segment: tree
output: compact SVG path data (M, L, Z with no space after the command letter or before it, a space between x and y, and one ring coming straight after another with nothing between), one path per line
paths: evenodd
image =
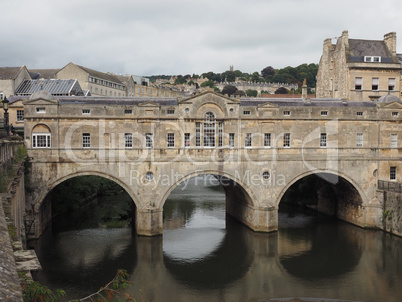
M241 97L246 96L246 93L242 90L238 90L234 95L234 96L238 96Z
M210 80L204 82L199 86L204 87L210 87L212 88L214 86L214 82Z
M258 93L258 92L257 90L249 89L247 90L246 91L246 95L249 97L257 97Z
M235 94L238 89L235 86L231 85L226 85L222 90L222 94L226 95L226 94L230 96L234 94Z
M260 76L258 72L254 72L251 77L251 81L256 82L260 82Z
M288 94L288 90L286 88L282 87L278 88L275 92L275 94Z
M262 77L266 78L266 77L270 76L274 76L275 74L275 70L272 66L268 66L264 68L261 72Z
M177 85L185 84L187 82L185 78L181 75L178 75L176 79L175 80L174 84Z
M236 78L235 72L231 71L227 71L221 74L221 81L223 82L227 81L225 82L234 82Z

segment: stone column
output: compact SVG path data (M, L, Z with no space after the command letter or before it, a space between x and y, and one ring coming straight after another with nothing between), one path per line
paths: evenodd
M138 235L147 236L153 236L162 235L163 231L163 211L160 209L147 208L149 209L137 209L136 214L136 231Z

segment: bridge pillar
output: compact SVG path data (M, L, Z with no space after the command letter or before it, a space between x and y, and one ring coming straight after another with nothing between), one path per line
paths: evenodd
M147 236L151 236L162 235L163 231L163 211L160 209L147 208L149 209L136 209L136 231L138 235Z

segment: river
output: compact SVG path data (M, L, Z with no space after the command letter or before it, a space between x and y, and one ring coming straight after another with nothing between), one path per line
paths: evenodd
M52 289L62 289L66 291L69 299L79 298L96 291L112 279L119 268L127 270L132 284L128 291L138 302L221 301L267 301L271 298L290 297L303 297L337 299L356 301L400 301L402 294L402 238L379 231L363 229L329 217L292 208L281 207L279 215L279 231L272 233L256 233L225 215L225 193L212 179L197 177L172 191L164 207L164 235L152 238L136 236L130 228L115 228L105 217L117 217L128 209L129 198L126 194L101 198L95 205L88 206L71 217L58 217L40 239L31 243L38 255L43 270L35 274L34 278Z

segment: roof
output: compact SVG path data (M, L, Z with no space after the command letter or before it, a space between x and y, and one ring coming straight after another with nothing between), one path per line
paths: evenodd
M56 77L56 73L60 70L58 69L29 69L30 74L33 80L34 79L38 79L42 78L47 79L55 79Z
M275 98L283 98L287 99L292 98L301 98L302 96L302 94L263 94L262 93L261 98L266 98L270 99ZM314 98L315 96L315 94L310 94L306 96L309 98Z
M34 80L25 80L19 85L15 91L15 95L31 95L36 92L42 90L47 91L53 95L69 95L73 94L78 95L83 94L82 90L77 80L73 79L43 79L45 80L39 79Z
M380 103L388 103L397 102L402 103L400 99L396 96L395 95L391 95L389 92L388 94L379 98L377 102Z
M77 66L82 69L90 75L90 76L101 79L111 82L124 85L117 77L112 74L108 73L105 73L88 68L78 65Z
M277 99L270 99L268 100L264 98L240 98L241 106L256 106L266 104L271 104L280 107L376 107L375 103L371 101L362 102L354 101L347 102L339 98L313 98L308 101L301 98Z
M392 55L389 50L384 41L376 40L367 40L353 39L349 39L349 53L352 61L358 62L364 60L364 56L381 56L381 62L385 62L392 63Z
M94 104L117 105L136 105L149 103L151 104L166 105L171 106L178 105L178 98L171 98L165 97L167 98L155 97L121 97L117 98L109 97L59 97L58 100L60 104Z
M15 79L17 76L22 67L0 67L0 80L13 79Z

